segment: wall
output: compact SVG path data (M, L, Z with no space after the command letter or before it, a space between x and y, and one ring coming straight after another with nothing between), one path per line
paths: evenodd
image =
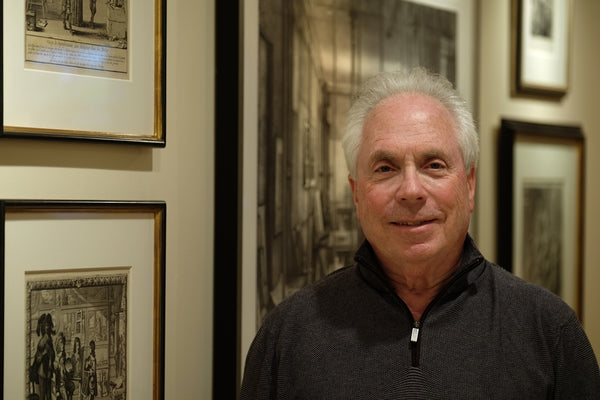
M600 248L595 245L600 234L600 212L597 206L600 202L600 187L596 184L599 168L595 160L600 152L600 114L597 109L600 99L600 82L596 74L600 69L600 54L597 50L596 38L600 37L600 25L596 22L600 12L600 3L596 0L573 0L573 21L569 92L560 102L510 97L510 1L481 0L479 4L479 92L479 124L481 136L482 157L478 176L477 221L477 240L482 252L493 260L495 256L496 170L496 142L501 117L534 122L564 124L581 124L586 136L586 160L584 270L584 283L583 316L584 326L598 356L600 356L600 293L597 289L600 279L600 271L597 267L600 256Z
M211 397L212 376L213 238L214 136L214 2L210 0L197 1L168 1L167 24L167 146L163 149L118 145L17 140L0 140L0 199L84 199L165 200L167 204L166 352L165 359L166 374L165 399L207 399Z

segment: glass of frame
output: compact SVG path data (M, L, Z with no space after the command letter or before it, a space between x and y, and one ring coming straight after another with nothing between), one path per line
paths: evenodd
M338 130L325 131L325 124L341 126L352 92L351 82L357 82L383 69L391 70L406 66L422 65L448 76L469 101L473 100L475 0L400 0L381 3L381 9L372 10L372 4L360 0L346 2L348 9L340 10L320 2L309 4L303 1L251 0L234 9L217 4L217 67L219 71L216 92L216 162L215 293L214 394L218 397L235 397L247 351L261 321L272 305L290 293L285 286L300 274L302 284L310 283L331 271L329 255L336 251L341 264L354 252L354 243L346 243L345 238L359 235L329 223L333 202L326 199L333 193L349 191ZM345 204L337 208L340 221L351 221L355 212L349 195ZM327 43L321 39L336 37L336 60L326 52L316 54ZM353 71L343 86L333 88L330 80L347 74ZM239 34L230 24L236 18L241 21ZM232 238L239 238L237 253L232 252ZM313 29L330 29L317 38ZM264 87L275 87L276 95L265 93ZM419 40L411 40L409 31L416 31ZM240 148L239 157L231 157L231 150ZM327 99L341 99L337 106L328 103ZM351 53L351 42L362 47ZM299 216L308 217L297 223L291 220ZM335 248L329 238L340 238ZM231 113L231 109L237 109L240 103L240 113ZM382 15L373 24L374 14ZM232 285L235 276L240 288ZM310 64L318 58L322 65ZM433 28L426 21L436 20ZM353 26L366 31L351 31ZM377 48L386 54L374 54ZM328 68L336 64L335 72Z
M565 300L581 319L583 246L584 139L581 127L538 124L511 120L502 120L499 145L498 184L498 224L497 241L498 263L516 275L551 290Z
M3 385L5 398L29 398L30 394L58 390L44 372L50 364L43 354L54 354L54 369L60 377L61 391L82 396L95 393L96 397L117 398L126 392L128 398L164 399L164 362L165 246L166 204L162 202L91 201L87 202L66 201L0 200L2 226L3 318Z
M77 0L59 1L35 0L17 0L3 2L3 129L1 137L60 139L74 139L145 144L165 147L166 67L166 0L155 0L148 3L128 0L88 1Z
M539 1L535 0L512 0L512 50L514 82L514 90L518 93L540 95L554 97L561 97L568 91L569 63L572 1L568 0Z

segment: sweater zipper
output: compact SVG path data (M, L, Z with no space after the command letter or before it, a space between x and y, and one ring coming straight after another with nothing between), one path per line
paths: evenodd
M425 317L437 301L442 298L457 280L472 269L476 265L481 262L481 258L478 257L467 267L459 274L452 279L446 286L428 305L424 311L419 321L415 321L405 303L400 299L406 308L412 320L413 324L410 337L411 361L412 367L418 368L420 365L420 352L421 332Z
M420 361L420 345L419 336L421 324L420 321L414 321L413 324L410 341L411 350L412 366L415 367L419 367Z

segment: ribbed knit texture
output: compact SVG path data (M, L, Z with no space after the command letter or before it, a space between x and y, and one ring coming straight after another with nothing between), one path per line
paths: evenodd
M410 339L413 321L406 306L394 293L377 264L368 242L358 251L355 265L340 270L289 297L267 317L251 347L247 360L241 399L569 399L600 399L600 375L595 356L578 320L572 310L552 293L523 281L485 260L468 237L462 263L454 279L436 300L420 323L418 367L412 365Z

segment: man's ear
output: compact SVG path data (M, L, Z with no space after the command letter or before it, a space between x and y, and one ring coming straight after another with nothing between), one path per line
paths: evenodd
M471 213L474 209L475 198L476 180L476 170L475 166L472 166L468 175L467 176L467 186L469 193L469 198Z
M357 183L353 178L351 174L349 174L348 177L348 181L350 185L352 191L353 197L353 202L355 206L355 211L357 219L360 220L358 203L357 184Z
M356 206L358 202L357 193L356 182L353 178L351 174L349 174L348 177L348 181L350 185L353 196L353 201Z

